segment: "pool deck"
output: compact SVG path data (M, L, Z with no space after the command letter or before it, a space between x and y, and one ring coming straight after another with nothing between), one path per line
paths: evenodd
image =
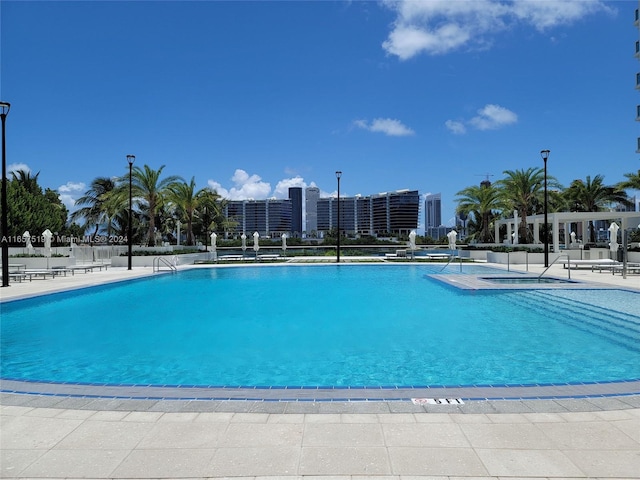
M146 478L189 478L300 479L304 477L337 480L365 479L391 480L485 478L640 478L640 385L636 382L606 384L544 386L555 390L551 395L527 395L511 388L503 393L499 387L473 387L467 390L393 392L398 398L387 397L370 401L344 401L348 395L362 396L361 389L331 391L326 398L317 398L319 391L303 391L310 399L293 401L264 401L267 393L260 392L261 401L155 397L155 393L139 387L136 395L86 395L95 386L77 386L77 393L0 393L0 478ZM7 300L150 275L151 268L115 269L17 284L0 290L0 299ZM640 275L621 276L584 270L571 270L571 278L597 288L610 287L640 291ZM547 275L567 279L568 271L554 265ZM4 382L2 391L19 390L15 384ZM529 266L530 274L540 274L542 266ZM203 398L218 398L205 389ZM511 266L511 271L523 271L525 266ZM55 383L46 388L60 388Z

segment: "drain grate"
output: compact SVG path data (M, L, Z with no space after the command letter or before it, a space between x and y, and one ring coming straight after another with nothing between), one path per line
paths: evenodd
M447 398L412 398L411 400L414 405L461 405L465 403L459 398L455 398L451 399Z

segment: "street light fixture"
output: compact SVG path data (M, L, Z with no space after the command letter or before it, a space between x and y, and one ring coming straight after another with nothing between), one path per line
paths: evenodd
M337 253L336 262L340 264L340 239L341 235L340 214L340 180L342 175L342 171L336 171L337 185Z
M129 200L128 223L128 233L127 237L128 243L128 270L132 270L132 237L133 233L132 224L132 167L135 160L135 155L128 155L126 156L129 166Z
M542 150L540 153L542 158L544 162L544 262L545 268L549 268L549 251L548 228L548 203L547 180L547 160L550 154L550 150Z
M0 208L2 209L1 221L2 235L1 243L2 263L2 287L9 287L9 275L8 244L9 240L8 231L7 191L6 153L5 142L5 121L10 109L10 104L7 102L0 102L0 115L2 127L2 187Z

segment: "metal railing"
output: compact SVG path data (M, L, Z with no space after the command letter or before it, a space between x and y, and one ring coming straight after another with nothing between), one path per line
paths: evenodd
M451 256L449 260L446 264L440 271L441 272L445 270L447 266L448 266L457 258L459 259L460 271L461 273L462 271L462 258L459 254L459 250L457 250L458 254L456 255L451 255Z
M177 256L172 257L172 262L168 261L165 257L159 257L154 257L153 262L153 272L155 273L160 271L163 266L168 267L170 271L177 271Z
M548 271L550 267L556 263L560 258L565 257L567 258L567 264L568 278L570 281L571 277L570 273L571 269L571 260L569 255L567 254L560 254L548 265L538 277L538 280L540 280L544 274Z

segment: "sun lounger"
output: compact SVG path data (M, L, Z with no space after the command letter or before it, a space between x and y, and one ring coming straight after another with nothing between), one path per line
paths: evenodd
M98 266L92 264L90 265L75 265L68 267L69 271L71 271L73 276L75 273L75 271L83 271L84 273L91 272L92 272L94 268L98 268Z
M275 260L280 258L280 255L276 254L263 254L258 256L258 258L261 260Z
M626 268L626 272L627 274L640 273L640 263L627 263ZM620 265L616 265L612 270L612 274L614 275L617 273L623 274L623 266L621 263Z
M28 277L30 282L35 277L42 277L42 279L46 279L48 275L52 277L50 278L54 278L56 274L53 270L47 269L26 269L20 273L24 274L25 278Z
M622 265L621 263L614 260L608 259L600 259L596 260L565 260L560 262L565 269L572 268L570 269L585 268L592 268L592 270L594 266L601 266Z

